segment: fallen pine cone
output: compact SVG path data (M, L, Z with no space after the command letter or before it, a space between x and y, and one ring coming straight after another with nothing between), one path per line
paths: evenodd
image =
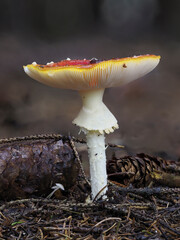
M62 184L66 190L76 184L76 180L79 173L79 166L73 150L67 137L66 138L60 135L57 137L48 137L40 135L38 136L26 137L0 140L0 199L6 199L4 200L32 197L33 195L40 196L46 196L52 191L51 187L58 183Z
M151 173L156 170L163 172L164 172L168 171L174 162L165 160L159 157L154 157L141 153L142 154L138 154L134 157L130 156L128 156L118 159L114 155L112 159L108 161L107 165L108 179L124 185L128 187L131 183L134 187L142 187L149 186L155 179L154 174L152 177ZM166 180L167 185L168 187L168 184Z

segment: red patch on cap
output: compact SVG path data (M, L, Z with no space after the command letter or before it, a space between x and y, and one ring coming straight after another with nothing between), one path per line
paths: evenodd
M46 67L54 67L63 66L67 66L82 65L89 65L91 64L91 60L63 60L59 62L46 65Z

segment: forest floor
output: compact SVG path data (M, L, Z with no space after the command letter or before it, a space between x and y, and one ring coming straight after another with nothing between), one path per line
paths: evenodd
M119 239L123 240L134 239L142 240L153 239L159 240L164 239L180 239L180 189L176 188L164 188L160 187L152 188L132 188L134 187L124 188L114 184L110 184L108 192L108 200L89 203L81 202L80 198L84 199L84 191L82 191L80 185L73 189L70 195L63 200L43 198L35 198L16 200L8 202L0 201L0 240L9 239L60 239L82 239L86 240L95 239ZM78 196L74 196L75 191Z

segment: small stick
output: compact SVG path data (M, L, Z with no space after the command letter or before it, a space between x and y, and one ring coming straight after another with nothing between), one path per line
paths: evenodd
M93 226L85 235L86 236L95 228L104 222L109 221L115 220L116 221L122 221L122 219L118 217L109 217L111 218L106 218L102 220Z
M82 175L84 178L87 184L90 186L90 183L87 178L84 170L80 159L79 156L79 155L76 149L73 139L69 136L69 141L74 152L75 156L76 157L79 164Z
M52 139L57 140L62 139L69 140L69 137L61 135L62 134L38 134L36 135L24 136L20 137L16 137L6 138L0 139L0 144L10 143L15 142L21 141L36 140L43 140ZM78 139L74 137L71 137L71 139L75 142L79 143L86 144L86 141L82 139ZM117 147L118 148L124 148L124 146L120 145L113 144L107 143L109 144L105 145L113 148Z
M101 193L107 186L106 184L96 195L93 200L94 203L98 197Z
M114 184L110 181L108 182L110 183L108 184L113 185L114 189L115 187L117 191L123 193L130 193L139 194L144 196L157 195L162 195L170 193L172 194L175 193L180 193L180 188L170 188L166 187L166 188L161 187L149 188L148 187L142 188L136 189L138 188L133 188L129 187L125 188L120 187Z
M180 235L180 231L176 231L176 230L172 228L162 220L159 220L159 222L163 227L167 229L171 232L173 232L171 233L175 235L176 233L179 237Z

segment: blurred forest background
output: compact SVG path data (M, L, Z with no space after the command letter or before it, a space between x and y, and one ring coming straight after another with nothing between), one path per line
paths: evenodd
M70 123L76 116L81 106L81 101L78 93L70 90L54 89L43 85L29 78L23 71L22 66L34 62L45 64L51 61L59 61L68 57L82 59L95 57L101 59L106 59L114 57L124 57L142 54L152 54L161 55L161 62L153 72L144 77L120 88L107 89L104 96L104 101L118 120L120 128L106 137L108 142L125 145L128 153L133 154L140 152L157 155L170 159L180 159L180 65L179 61L180 53L180 0L166 0L35 0L0 0L0 125L0 138L46 133L60 133L66 135L70 134L77 137L79 129Z

